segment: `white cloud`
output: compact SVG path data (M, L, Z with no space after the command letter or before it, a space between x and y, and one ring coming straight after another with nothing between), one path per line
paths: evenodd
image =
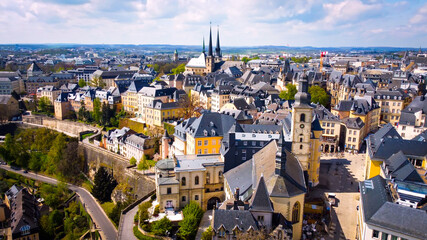
M0 43L68 43L129 43L138 44L157 43L199 45L203 36L208 37L209 21L216 32L216 25L220 25L222 45L282 45L301 46L305 45L320 46L377 45L400 45L399 38L394 37L398 28L405 29L407 35L427 37L418 33L427 31L422 29L427 21L427 4L419 9L405 6L406 11L402 11L403 2L389 3L385 0L371 1L349 0L342 1L328 0L213 0L80 0L76 1L66 0L0 0ZM362 36L362 40L354 40Z

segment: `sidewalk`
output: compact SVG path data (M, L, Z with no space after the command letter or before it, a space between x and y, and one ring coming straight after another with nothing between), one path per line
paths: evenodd
M212 218L212 215L213 211L211 210L207 210L204 214L201 220L195 240L196 239L201 239L202 235L203 232L210 226Z

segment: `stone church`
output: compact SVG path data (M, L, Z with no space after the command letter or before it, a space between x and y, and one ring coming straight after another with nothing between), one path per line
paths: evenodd
M215 51L215 55L213 51L212 36L212 31L210 27L209 41L208 52L206 55L205 48L205 43L203 38L203 50L199 57L190 59L185 68L186 72L195 74L200 75L205 75L214 72L218 67L222 61L222 52L220 47L219 32L219 28L217 31L217 41Z

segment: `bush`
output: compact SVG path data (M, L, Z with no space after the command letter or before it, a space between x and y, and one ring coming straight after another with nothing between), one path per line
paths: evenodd
M136 160L133 156L130 160L130 164L133 165L137 164L136 163Z
M202 238L200 239L205 240L212 240L212 238L213 234L212 229L210 225L202 234Z
M152 205L150 201L142 203L139 206L139 218L141 226L149 219L149 215L148 210Z
M202 210L197 202L191 201L183 210L184 219L179 223L180 228L179 229L178 236L183 239L194 239L196 235L198 228L199 223L201 219L203 216L203 210Z
M172 228L172 222L166 217L152 223L151 227L151 231L156 235L161 236L166 236L168 231L169 232L170 232Z
M158 205L156 205L154 209L154 213L153 214L154 216L158 216L160 212L160 206Z

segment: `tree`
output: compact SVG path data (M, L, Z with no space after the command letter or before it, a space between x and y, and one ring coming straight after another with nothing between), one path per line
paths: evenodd
M111 125L111 120L113 117L113 124L114 122L114 118L115 110L110 107L109 103L105 104L105 102L102 103L101 112L100 125L104 126Z
M185 71L185 64L181 64L175 68L174 67L171 71L174 75L182 73Z
M96 173L94 179L94 185L92 191L93 196L102 202L106 202L111 201L111 194L114 189L117 185L117 182L111 174L107 172L105 168L104 167L100 167Z
M280 98L286 100L293 100L295 99L295 95L298 91L296 87L296 85L292 84L288 84L287 86L286 84L286 89L285 91L281 91L279 95Z
M63 157L63 151L65 148L67 143L66 142L65 135L61 133L62 134L58 134L52 144L52 146L48 154L48 162L47 169L46 169L49 174L52 174L56 172L58 163Z
M212 228L210 225L202 234L202 238L200 239L205 240L212 240L213 234Z
M80 78L82 79L79 79L78 84L80 88L82 88L86 86L87 84L84 79Z
M152 223L152 225L151 229L154 234L160 236L165 236L169 234L172 228L172 223L166 216L161 219Z
M133 165L137 164L136 163L136 161L135 157L132 157L130 160L130 164Z
M201 219L203 216L203 211L200 207L198 203L191 201L183 210L184 219L179 224L180 228L179 229L178 236L182 238L183 239L194 239L196 235L198 228L199 223Z
M95 98L95 100L93 102L93 115L92 113L93 118L96 123L100 123L101 115L101 103L99 99L100 98Z
M195 96L191 96L190 93L188 96L182 97L178 101L181 108L182 108L183 114L183 118L186 119L193 117L197 117L200 116L200 112L196 110L200 110L201 108L201 106L199 101Z
M425 83L421 82L420 82L418 86L418 94L419 96L427 94L426 93L426 87Z
M141 203L138 208L139 210L139 220L141 225L142 225L149 219L149 215L148 210L152 205L153 204L149 201L146 202L142 203Z
M98 76L93 76L93 77L89 85L93 87L96 87L103 88L107 85L106 84L103 80L102 77Z
M311 96L311 102L316 103L318 103L324 106L327 106L329 103L329 96L324 89L319 86L314 86L316 85L309 87L309 90L308 90Z
M138 170L143 170L144 172L150 168L150 166L147 160L147 156L144 154L140 160L140 161L137 167Z
M59 173L63 176L68 180L73 182L77 179L74 177L79 175L84 169L84 158L78 154L79 145L75 138L73 141L70 141L65 148L63 152L63 157L59 160L57 168Z
M53 108L51 103L49 99L45 96L43 97L41 97L38 102L38 110L42 112L49 113L53 112Z

